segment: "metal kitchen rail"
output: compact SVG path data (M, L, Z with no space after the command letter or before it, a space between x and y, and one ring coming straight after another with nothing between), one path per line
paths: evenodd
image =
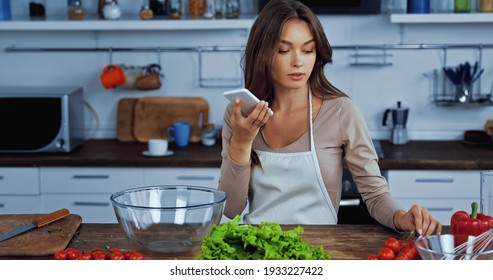
M241 85L243 82L242 77L228 79L220 78L203 78L202 66L203 53L210 52L235 52L244 53L245 46L205 46L183 47L127 47L69 48L31 47L21 47L11 46L6 48L4 52L108 52L110 57L110 64L112 61L112 54L115 52L156 52L160 60L160 52L194 52L198 53L199 65L199 84L201 87L220 86L228 87ZM358 66L388 66L392 65L390 59L393 55L388 53L389 50L430 50L434 49L443 50L443 65L447 66L447 50L452 49L475 49L479 51L479 67L481 67L483 54L483 49L488 49L493 48L493 44L423 44L380 44L346 45L336 45L332 46L333 49L352 50L355 52L350 56L355 60L349 65ZM236 84L211 85L206 82L225 81L233 82ZM372 53L361 53L361 50L376 51ZM481 88L480 85L481 80L478 80L478 87Z
M155 52L157 55L159 65L161 65L161 53L166 52L196 52L198 55L198 66L199 70L198 77L200 87L238 87L243 85L243 79L241 76L233 78L204 78L203 71L203 57L204 53L213 52L237 52L241 54L244 52L244 47L230 46L212 46L206 47L202 46L190 47L127 47L81 48L53 48L49 47L43 48L38 47L34 48L26 47L17 47L14 45L9 47L5 48L5 52L9 53L18 52L99 52L108 53L109 57L109 63L113 65L113 53L118 52Z

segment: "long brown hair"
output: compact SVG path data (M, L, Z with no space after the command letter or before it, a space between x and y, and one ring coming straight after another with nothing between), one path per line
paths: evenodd
M244 72L245 86L261 100L265 100L272 105L274 99L273 82L271 75L271 71L274 58L278 51L280 38L282 29L286 22L297 19L302 20L307 23L314 38L316 49L316 61L311 75L308 81L311 90L317 97L325 99L329 98L347 96L330 83L325 76L324 69L325 65L332 62L332 50L319 19L309 8L299 1L293 0L270 0L260 12L251 29L243 58L243 68ZM253 150L251 155L252 165L261 165L256 153Z

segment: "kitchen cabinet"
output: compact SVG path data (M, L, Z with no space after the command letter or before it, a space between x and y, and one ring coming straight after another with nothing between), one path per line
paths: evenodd
M23 167L8 167L4 168L0 168L0 214L27 214L39 212L40 198L39 176L37 168Z
M57 209L66 208L82 217L83 221L87 223L113 223L117 222L109 197L114 193L126 189L154 185L168 185L172 184L185 185L193 185L217 188L221 168L135 168L131 167L125 168L119 167L115 168L97 167L93 168L85 167L40 167L40 174L41 212L51 212Z
M469 211L473 201L479 202L480 196L480 171L422 170L389 170L388 175L389 191L398 201L404 209L408 209L414 204L418 204L428 209L430 213L444 225L450 225L450 218L455 211L460 210L464 210Z
M106 222L110 223L117 222L110 200L110 196L115 192L130 188L139 187L143 185L143 168L86 168L76 167L72 168L46 167L40 167L40 174L41 204L41 212L51 212L60 208L67 208L72 212L80 215L85 223L101 223Z
M217 188L220 175L220 168L144 168L144 185L148 186L151 185L168 185L172 184L179 185L190 185Z

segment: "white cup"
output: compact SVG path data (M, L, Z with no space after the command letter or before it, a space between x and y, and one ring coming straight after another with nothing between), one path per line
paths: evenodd
M168 141L164 139L150 139L148 142L148 150L149 154L154 155L162 155L166 153L168 149Z

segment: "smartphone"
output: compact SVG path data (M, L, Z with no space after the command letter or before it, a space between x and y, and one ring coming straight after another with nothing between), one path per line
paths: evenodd
M260 100L247 89L245 88L241 88L243 89L239 89L228 91L227 91L223 93L226 98L232 102L237 98L240 98L241 102L240 103L242 112L245 114L250 114ZM269 114L273 116L273 111L269 109Z

